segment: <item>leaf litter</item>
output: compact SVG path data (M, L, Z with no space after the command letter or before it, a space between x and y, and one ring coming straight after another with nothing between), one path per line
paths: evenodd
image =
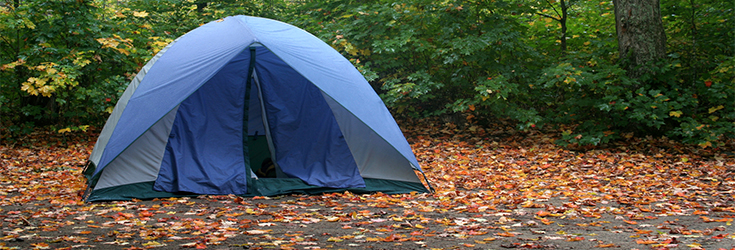
M401 124L436 194L415 193L398 195L339 193L245 198L232 195L204 195L196 197L88 203L79 200L86 187L81 172L94 145L95 132L60 135L53 132L36 132L26 137L21 145L2 142L0 148L0 249L179 249L183 248L202 249L505 249L732 249L735 244L735 205L733 192L735 167L731 146L717 149L705 149L678 144L664 138L632 138L608 147L572 150L555 145L553 134L539 131L519 132L501 123L489 130L474 126L463 128L435 121L422 121Z

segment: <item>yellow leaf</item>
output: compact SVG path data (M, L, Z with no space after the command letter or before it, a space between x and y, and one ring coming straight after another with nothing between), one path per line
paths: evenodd
M58 130L58 133L62 133L71 132L71 129L69 127L62 129Z
M592 43L588 41L583 43L585 44L583 45L589 45Z
M128 50L120 48L117 48L117 51L123 54L127 55L131 54L130 53Z
M668 114L670 115L668 116L679 117L684 113L681 111L672 111Z
M24 82L23 84L22 82L21 90L31 93L30 92L29 90L35 89L34 88L31 84L30 82Z
M144 18L142 17L147 17L149 14L145 11L137 12L139 11L134 11L133 14L135 17L139 17Z
M270 231L272 230L249 230L244 233L251 235L256 235L265 234L269 232Z
M724 106L722 105L718 105L720 106L714 107L709 108L709 113L713 113L719 110L724 108Z
M162 244L156 241L150 241L145 243L144 243L141 245L148 247L157 247L164 246L164 244Z

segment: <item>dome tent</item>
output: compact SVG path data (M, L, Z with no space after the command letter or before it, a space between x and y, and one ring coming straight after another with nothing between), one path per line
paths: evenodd
M87 201L140 199L198 194L274 195L292 193L316 193L338 191L399 193L428 191L417 175L421 169L404 136L382 101L352 64L327 44L307 32L288 24L269 19L245 16L232 16L205 24L180 37L161 51L144 66L122 95L101 133L90 157L88 168L83 172L88 181ZM253 173L270 160L277 173L276 178L259 178Z

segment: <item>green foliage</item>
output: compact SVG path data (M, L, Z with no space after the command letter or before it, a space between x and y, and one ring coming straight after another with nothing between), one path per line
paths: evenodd
M564 130L558 143L565 145L577 143L598 145L619 138L621 134L632 133L678 138L684 142L705 146L714 146L735 129L732 105L727 105L735 102L735 93L733 89L733 74L730 70L731 60L712 71L716 77L712 80L701 80L696 84L692 85L680 78L681 63L677 60L672 59L668 62L649 66L654 71L638 80L627 79L624 71L614 64L590 63L596 60L588 60L586 66L574 67L566 63L545 69L543 76L537 82L561 102L548 101L553 112L545 115L553 124L573 124L576 128Z
M371 82L389 106L395 109L398 115L423 116L456 112L465 110L478 99L476 92L480 79L486 79L506 71L511 84L528 75L527 71L535 64L536 53L521 40L526 26L511 14L519 7L505 2L471 1L448 1L442 2L419 0L401 1L376 1L368 3L359 3L339 1L328 1L324 4L305 4L298 9L302 18L291 22L318 34L346 56L379 76ZM514 58L526 58L522 62Z
M0 7L0 117L0 124L11 133L25 133L35 126L52 124L59 128L80 129L89 124L101 124L127 84L144 63L175 38L207 22L227 16L241 14L269 17L289 22L314 34L338 50L358 68L397 116L461 116L460 122L482 123L497 118L509 118L517 122L519 129L559 128L559 144L598 145L629 136L664 136L705 147L716 146L735 134L735 27L732 5L726 1L665 1L660 5L667 36L669 58L646 66L649 73L631 80L619 63L612 1L571 0L555 1L520 0L474 1L385 0L361 1L322 0L318 1L141 0L121 1L102 0L84 1L63 0L51 1L30 0L11 2Z
M78 88L90 87L95 77L97 68L104 67L106 63L101 60L102 54L98 53L99 45L93 38L101 29L101 25L95 18L96 7L80 1L20 1L20 5L2 7L2 45L0 49L3 55L1 77L5 82L0 89L0 112L3 116L2 122L12 127L19 124L48 123L62 119L69 121L85 117L76 115L64 116L64 114L87 104L86 96L74 100L70 98Z
M0 87L0 124L12 134L25 133L33 127L43 125L57 125L72 127L82 124L100 125L109 113L129 82L144 63L175 38L202 24L228 15L247 14L273 16L278 13L280 1L201 1L179 0L143 1L111 1L107 0L85 1L66 0L52 1L31 0L0 5L0 79L4 79Z
M565 39L567 44L567 51L561 51L560 45L562 37L561 22L563 16L562 11L561 1L541 1L519 0L515 3L528 7L523 13L526 17L530 28L528 32L533 45L546 56L563 56L565 52L578 52L593 53L597 50L616 47L615 21L612 1L563 0L567 8L567 16L565 22L567 27Z

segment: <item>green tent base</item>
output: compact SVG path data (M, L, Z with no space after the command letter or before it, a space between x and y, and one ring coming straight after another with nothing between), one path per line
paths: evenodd
M255 180L250 180L249 194L241 194L240 196L250 197L257 196L271 196L289 194L307 194L311 195L323 193L341 192L348 191L359 194L380 192L388 194L394 194L416 192L429 192L421 183L365 178L366 188L356 188L342 189L328 188L309 185L299 179L289 178L262 178ZM143 182L100 189L92 191L86 201L113 201L139 199L169 198L172 197L190 197L199 196L199 194L178 194L154 191L153 186L154 182Z

